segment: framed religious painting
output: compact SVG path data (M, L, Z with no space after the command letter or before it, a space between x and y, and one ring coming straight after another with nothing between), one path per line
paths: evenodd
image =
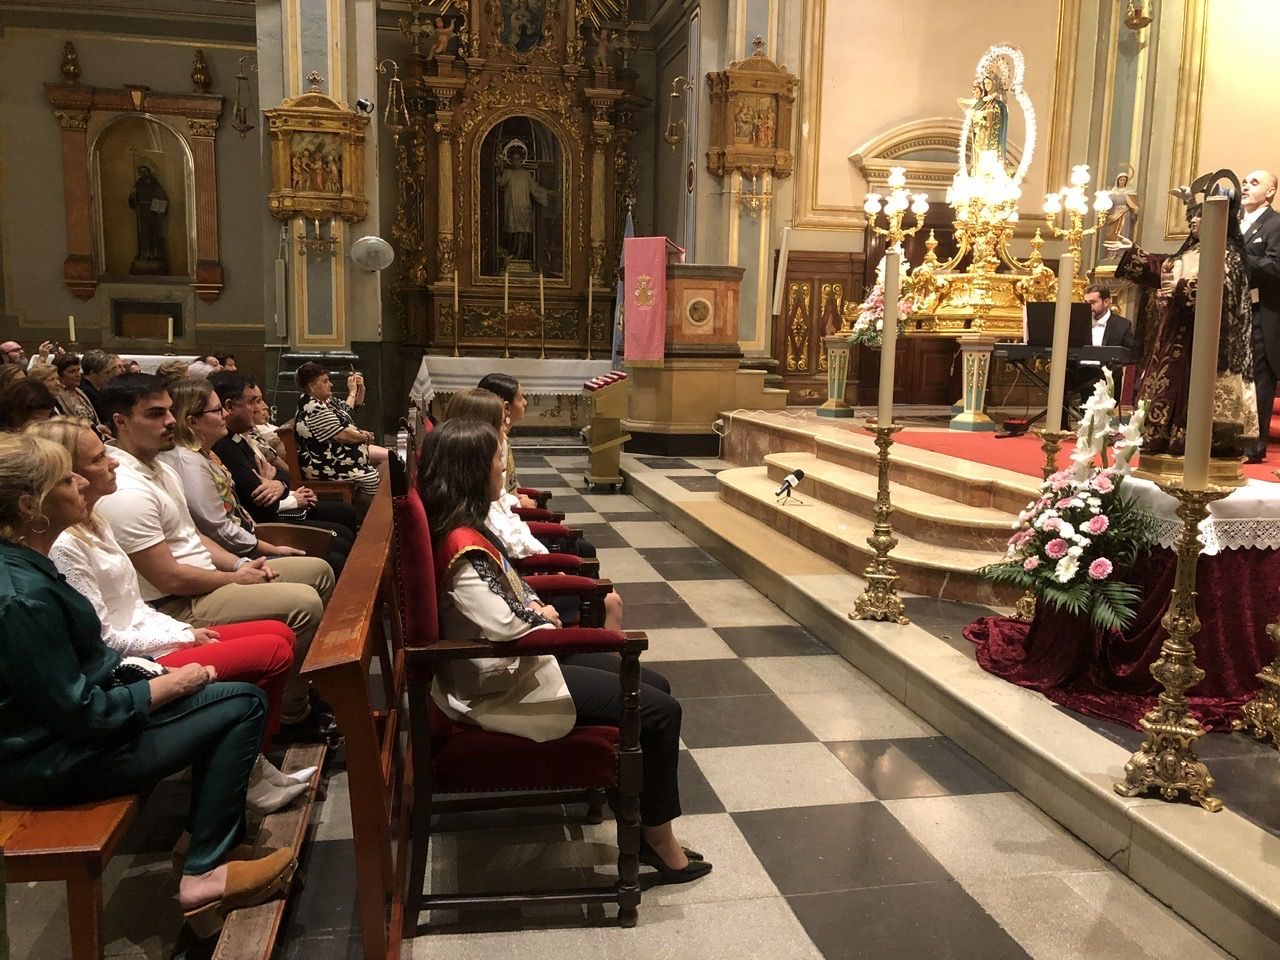
M752 56L732 63L727 70L707 74L711 107L711 122L707 163L709 172L719 177L736 171L744 176L758 176L767 172L778 178L789 177L793 169L793 155L790 147L797 78L765 56L761 37L752 41L756 49Z
M367 215L368 203L364 182L365 133L370 119L319 92L319 78L313 75L311 90L299 97L284 100L279 107L265 111L271 143L271 188L268 199L271 215L286 221L297 216L319 221L337 218L349 221L360 221Z

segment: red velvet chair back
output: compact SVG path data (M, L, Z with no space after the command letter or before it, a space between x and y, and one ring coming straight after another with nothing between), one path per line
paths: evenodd
M405 646L409 649L428 646L439 640L439 615L432 546L429 525L423 504L416 489L410 488L407 493L394 499L393 511L396 572L401 613L405 627Z

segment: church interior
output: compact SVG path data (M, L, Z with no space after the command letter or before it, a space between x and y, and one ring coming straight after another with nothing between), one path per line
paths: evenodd
M368 0L0 0L0 620L0 729L21 717L40 734L0 730L0 956L23 960L467 957L1053 960L1110 957L1189 960L1280 957L1280 397L1280 130L1267 123L1280 62L1253 52L1277 8L1265 0ZM233 687L260 691L266 734L217 839L200 820L215 741L147 780L37 768L23 751L46 734L84 752L124 734L83 719L125 689L146 703L123 756L136 758L197 654L141 653L143 673L93 681L85 649L128 665L112 635L119 575L141 608L217 648L220 625L276 620L296 645L287 683L205 667L178 705ZM21 611L82 583L62 565L68 536L111 550L86 641L45 633L49 662L75 652L79 714L33 694L45 654L17 672ZM53 446L84 493L48 534L54 493L20 494L14 477ZM315 615L251 612L216 594L308 589ZM168 489L151 539L120 499L148 486ZM172 422L155 454L135 411L159 397ZM152 567L155 549L180 568L209 557L199 590ZM274 583L290 560L322 567L323 584ZM272 851L288 866L248 881ZM37 803L30 779L66 785Z

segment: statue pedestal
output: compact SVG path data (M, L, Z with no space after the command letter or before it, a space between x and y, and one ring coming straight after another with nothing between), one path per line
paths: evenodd
M828 398L816 411L817 417L848 418L855 416L855 411L845 400L850 353L852 346L852 340L848 334L838 334L824 337L823 341L827 352L828 388Z
M950 420L950 429L972 432L994 432L997 426L984 412L985 400L995 339L987 337L962 339L960 344L963 360L963 410Z

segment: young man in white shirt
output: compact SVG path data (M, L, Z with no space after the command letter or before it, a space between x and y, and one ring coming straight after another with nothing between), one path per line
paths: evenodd
M306 685L295 672L303 661L334 585L333 572L323 560L301 557L251 560L234 555L198 533L187 507L180 480L172 469L158 460L158 453L173 447L175 422L164 380L148 374L129 374L113 379L102 391L102 401L116 436L113 455L118 461L117 492L100 500L97 508L138 572L143 599L159 610L194 626L272 619L286 622L297 636L294 675L285 691L282 720L287 724L301 723L310 713Z

